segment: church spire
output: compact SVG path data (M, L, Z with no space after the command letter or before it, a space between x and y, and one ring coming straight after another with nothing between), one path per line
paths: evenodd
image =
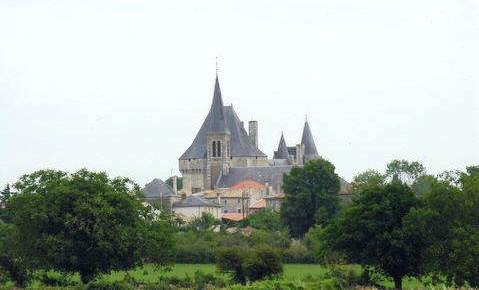
M224 109L221 91L219 83L218 75L216 73L216 77L213 97L213 101L209 112L210 124L209 132L219 133L228 132L225 120L224 113Z
M302 136L301 144L305 145L304 146L304 150L305 160L308 160L313 159L319 157L313 137L311 131L308 121L306 119L305 123Z
M276 158L277 159L289 159L289 154L286 143L284 137L283 133L282 132L278 148Z

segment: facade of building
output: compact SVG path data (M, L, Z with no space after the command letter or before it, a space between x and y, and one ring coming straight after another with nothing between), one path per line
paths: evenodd
M293 166L301 166L307 161L320 157L318 153L310 127L307 120L304 125L301 142L294 146L288 147L282 134L281 136L278 150L274 152L272 160L258 148L258 121L249 121L248 132L232 106L224 106L218 78L216 75L212 104L209 112L191 145L179 158L179 169L183 177L183 192L187 195L222 188L229 188L242 181L251 180L263 184L266 188L269 195L282 195L281 189L283 174L289 172Z
M200 196L190 195L191 196L182 197L179 201L172 203L172 210L177 216L186 221L189 221L197 217L201 217L203 213L208 213L212 215L217 219L220 219L222 214L222 206L215 202L207 200Z

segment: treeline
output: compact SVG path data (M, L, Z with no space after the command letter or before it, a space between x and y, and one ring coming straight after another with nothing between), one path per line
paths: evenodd
M392 278L397 289L401 289L403 277L419 277L428 276L447 285L479 287L479 166L469 166L464 172L456 171L448 171L435 176L427 174L425 167L419 163L402 160L395 160L388 164L384 173L373 170L369 170L356 176L353 182L353 194L351 202L341 205L337 197L339 181L332 164L325 160L316 160L308 163L302 168L296 168L284 177L284 188L286 196L281 209L282 220L287 224L291 235L299 238L306 237L318 261L325 263L353 263L362 265L366 275L380 274Z

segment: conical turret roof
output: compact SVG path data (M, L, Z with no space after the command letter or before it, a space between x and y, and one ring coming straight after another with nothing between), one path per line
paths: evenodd
M289 154L286 143L284 137L283 133L282 132L276 156L277 159L289 159Z
M308 160L313 159L319 157L313 137L311 131L308 121L306 121L304 126L301 143L302 144L304 145L304 151L305 159Z
M216 75L215 85L212 104L209 112L201 127L191 145L179 159L197 159L206 158L207 154L207 146L206 142L208 133L221 133L230 134L231 138L230 156L235 157L265 157L267 156L252 144L245 129L241 126L241 122L234 110L232 106L224 106L218 78Z
M218 77L218 75L216 75L215 85L212 105L211 106L210 111L205 121L206 124L208 121L208 133L225 133L229 132L226 125L224 109L222 97Z

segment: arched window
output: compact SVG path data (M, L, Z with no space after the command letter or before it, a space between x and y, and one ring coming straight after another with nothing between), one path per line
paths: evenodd
M221 157L222 156L221 153L221 142L219 141L217 141L217 157Z
M212 144L212 156L215 157L216 157L216 141L213 141Z

